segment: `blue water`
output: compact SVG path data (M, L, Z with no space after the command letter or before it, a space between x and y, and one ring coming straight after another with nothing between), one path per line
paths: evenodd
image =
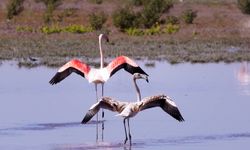
M78 75L73 74L59 84L52 86L48 83L58 69L54 68L39 67L30 69L24 68L18 68L15 62L3 62L0 66L0 149L91 149L184 149L248 149L250 145L250 70L250 66L246 63L240 63L226 64L222 63L214 64L191 64L187 63L183 64L171 65L166 62L155 62L155 67L146 67L144 61L138 62L149 75L149 84L142 80L138 81L143 97L164 93L170 96L178 106L186 122L179 123L159 108L148 109L140 113L130 121L132 137L132 146L123 145L124 134L122 118L117 117L115 113L107 111L105 113L103 140L101 138L101 123L97 125L99 129L98 140L96 142L96 124L93 122L82 126L80 122L90 106L96 102L94 89L94 85L87 83L89 82ZM126 71L120 71L105 84L105 95L126 101L136 101L135 90L132 83L131 77Z

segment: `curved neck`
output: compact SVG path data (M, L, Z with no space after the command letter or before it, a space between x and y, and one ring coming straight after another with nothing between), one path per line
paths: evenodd
M135 77L133 80L136 90L137 94L137 100L138 102L141 101L141 95L140 90L136 82L136 81Z
M102 45L102 41L101 43L102 39L102 36L100 36L99 38L99 42L100 56L100 68L103 68L103 64L104 62L103 58Z

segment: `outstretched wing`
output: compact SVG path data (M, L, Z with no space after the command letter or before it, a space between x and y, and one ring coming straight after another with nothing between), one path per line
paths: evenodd
M81 123L84 124L88 122L94 115L95 117L95 115L100 109L101 108L109 110L115 112L120 112L122 108L123 109L124 109L123 105L125 105L125 103L121 103L118 101L111 99L113 98L107 97L103 97L100 101L90 107L90 108L83 119Z
M148 76L148 74L143 71L133 60L125 56L120 56L116 58L106 67L110 75L110 77L118 71L123 68L124 69L128 72L132 74L137 73L144 74Z
M179 121L184 121L184 119L181 114L177 106L172 100L170 97L163 95L159 95L157 96L153 96L145 98L141 101L142 103L140 110L141 111L150 108L154 107L158 107L158 106L162 108L163 110L174 118Z
M53 85L54 84L56 84L64 79L68 76L73 72L74 72L82 76L82 77L86 77L86 76L90 70L90 67L86 64L76 59L75 59L73 60L72 60L68 62L60 68L56 74L55 73L54 77L48 82Z

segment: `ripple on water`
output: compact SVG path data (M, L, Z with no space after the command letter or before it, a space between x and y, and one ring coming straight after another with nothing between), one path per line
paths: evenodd
M149 144L147 145L162 144L166 144L173 145L171 144L177 145L186 144L203 143L211 141L223 141L236 140L244 138L250 138L250 132L247 132L243 133L233 133L227 134L209 135L196 135L192 136L178 137L162 139L153 139L145 140L145 143Z

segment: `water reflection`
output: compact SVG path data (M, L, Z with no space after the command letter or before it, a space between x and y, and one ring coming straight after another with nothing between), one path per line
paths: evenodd
M131 150L132 148L131 146L122 144L122 143L103 142L100 142L95 144L84 143L86 144L72 145L60 145L53 148L56 150L67 150L69 149L74 150L78 150L95 149L102 149L109 150L118 149ZM139 144L134 144L136 145L132 147L139 147Z
M249 139L250 137L250 132L244 132L242 133L230 133L226 134L210 135L196 135L192 136L174 137L170 137L162 139L152 139L136 140L131 144L133 145L124 145L123 143L109 142L101 142L94 144L85 143L73 145L59 145L54 149L69 149L73 150L78 149L76 150L89 149L115 149L122 148L125 150L127 150L150 147L156 148L156 149L164 145L172 146L179 145L177 146L186 145L201 143L207 143L213 141L217 141L215 142L222 141L232 141L242 139Z
M249 85L250 83L250 73L249 69L250 71L248 64L248 62L243 62L241 65L239 71L238 69L237 77L241 85Z
M242 133L233 133L217 135L202 135L188 136L184 137L168 138L164 139L150 140L147 142L145 143L158 144L174 144L178 145L183 144L202 143L212 141L225 141L236 140L244 138L250 138L250 132L246 132Z
M249 62L245 62L241 63L239 70L237 72L237 78L242 88L243 93L247 95L250 95L250 69L248 63Z

